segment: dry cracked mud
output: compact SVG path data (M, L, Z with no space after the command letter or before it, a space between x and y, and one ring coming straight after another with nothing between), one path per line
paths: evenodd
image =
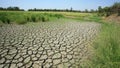
M87 23L73 22L69 22L67 23L62 24L58 23L40 23L21 25L10 24L8 25L4 25L0 27L0 68L65 68L72 68L77 65L80 66L81 62L82 64L82 59L83 59L88 56L89 52L90 52L88 48L88 43L92 41L99 31L100 24L96 23Z

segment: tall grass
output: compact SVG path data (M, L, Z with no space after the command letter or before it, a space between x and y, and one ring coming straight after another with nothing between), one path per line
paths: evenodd
M92 59L93 65L94 68L120 68L120 35L119 37L120 33L120 25L112 24L105 24L102 26L102 30L99 36L93 44L94 50L94 55Z
M21 12L15 11L17 12L13 11L8 12L10 11L1 11L0 14L0 22L5 23L11 24L10 23L24 24L28 22L44 22L49 21L55 19L63 18L63 15L59 14L43 13L38 12L40 13L31 12Z

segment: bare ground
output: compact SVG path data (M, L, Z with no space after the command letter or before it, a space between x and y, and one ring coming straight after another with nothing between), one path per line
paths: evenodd
M85 23L73 22L70 22L62 24L56 23L39 23L22 25L18 25L12 24L8 25L4 25L0 27L0 68L65 68L72 68L77 66L80 67L80 66L85 58L86 59L90 53L88 46L90 43L95 37L99 31L100 25L101 24L90 22L92 23Z

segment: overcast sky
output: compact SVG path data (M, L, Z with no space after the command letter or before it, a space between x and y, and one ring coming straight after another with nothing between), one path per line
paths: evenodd
M105 7L106 6L110 6L114 3L116 2L120 2L120 0L0 0L0 7L6 7L4 8L11 6L17 6L21 8L26 10L32 8L47 9L70 9L71 7L75 10L82 10L89 9L87 10L93 9L97 9L99 5L100 6Z

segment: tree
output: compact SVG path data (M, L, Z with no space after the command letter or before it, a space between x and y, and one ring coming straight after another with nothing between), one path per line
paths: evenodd
M102 11L102 7L100 5L98 8L98 12L101 13Z
M15 10L19 11L20 10L19 7L11 7L11 6L6 9L8 10Z
M111 14L111 12L110 7L107 7L103 8L104 15L106 16L110 16Z
M74 9L71 7L70 10L71 11Z
M3 10L5 8L0 7L0 10Z
M110 16L112 14L118 14L119 17L120 15L120 2L117 2L112 5L113 6L101 8L101 6L98 7L98 11L99 15L104 16Z
M92 13L96 12L92 9L89 11Z
M13 8L12 7L8 7L7 10L12 10Z
M20 10L19 7L13 7L13 10Z
M85 9L85 13L88 13L88 11L89 10Z

